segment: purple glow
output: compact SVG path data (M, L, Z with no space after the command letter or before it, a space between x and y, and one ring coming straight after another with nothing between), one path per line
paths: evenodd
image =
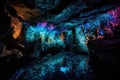
M43 27L46 27L47 26L47 22L45 22L41 23L42 28Z
M54 29L54 25L50 24L51 25L47 28L50 30L53 30Z

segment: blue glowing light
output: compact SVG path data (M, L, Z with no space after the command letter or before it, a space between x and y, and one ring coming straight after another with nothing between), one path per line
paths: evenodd
M64 48L64 44L63 40L61 40L59 31L58 30L54 30L54 28L55 26L51 24L47 24L47 22L39 23L41 22L37 23L37 24L38 25L34 26L29 25L26 31L26 37L25 35L26 42L30 43L28 42L40 41L39 44L40 42L39 46L40 44L42 52L43 51L48 49L46 48L49 48L55 46L63 46Z
M99 32L101 36L104 36L104 30L101 29Z
M60 67L60 71L64 73L67 73L69 70L69 68L67 67Z
M47 22L38 22L36 26L31 26L30 24L26 31L26 35L25 37L27 42L33 42L39 40L41 41L41 47L43 48L45 47L46 49L46 46L49 47L60 45L61 46L65 46L65 44L72 44L72 40L75 40L73 39L72 39L74 35L73 34L72 30L69 29L68 26L70 27L74 25L71 23L67 23L66 26L68 27L64 27L60 26L63 28L57 29L60 28L52 24L48 24ZM91 37L92 36L94 31L97 31L97 35L96 39L101 37L97 37L101 35L103 39L106 32L105 33L106 29L108 33L109 32L112 36L112 34L114 30L114 28L112 28L120 23L120 15L119 17L120 12L120 8L116 8L112 10L107 12L108 13L102 14L98 14L98 15L94 17L94 21L93 19L91 20L89 19L87 23L83 25L79 25L74 28L76 28L75 31L76 34L75 37L78 41L79 48L80 47L82 48L80 49L86 52L88 51L86 44L88 40L89 40L87 36ZM61 38L61 34L64 32L67 34L63 34ZM104 23L104 25L100 25L103 23ZM63 39L64 38L66 39Z

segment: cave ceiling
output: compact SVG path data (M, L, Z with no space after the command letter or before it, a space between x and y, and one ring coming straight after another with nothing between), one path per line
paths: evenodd
M113 9L114 8L119 6L120 2L119 0L109 0L111 1L105 0L8 0L8 11L10 15L11 17L12 15L12 25L16 31L14 35L15 37L13 38L17 38L17 37L20 33L18 33L18 27L19 27L19 32L20 32L22 26L16 26L18 25L14 22L15 17L16 18L19 24L23 21L28 22L31 24L33 24L39 22L47 22L52 24L56 26L57 26L58 29L64 28L71 29L71 27L73 28L75 26L86 24L88 22L101 14L106 13L108 11Z
M59 25L60 23L71 22L75 20L77 20L79 22L83 22L86 20L82 21L81 20L81 19L90 17L96 14L99 14L104 12L115 7L118 3L120 1L116 0L109 0L111 1L105 0L64 0L66 1L62 0L9 0L10 6L12 6L16 11L19 17L20 16L23 20L27 21L31 21L33 22L38 20L39 21L47 21L52 23L53 24Z

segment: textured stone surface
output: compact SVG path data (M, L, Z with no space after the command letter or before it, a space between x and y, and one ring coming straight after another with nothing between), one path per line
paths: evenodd
M100 1L96 0L98 1L91 0L87 1L89 0L78 0L74 1L70 0L71 1L67 0L65 2L62 0L44 0L46 1L42 0L28 0L30 1L26 0L22 1L14 0L16 1L10 1L12 5L16 6L15 8L25 8L23 9L27 11L29 12L27 13L26 12L21 10L19 11L17 11L17 13L20 17L21 14L19 13L23 13L24 15L23 14L22 18L25 17L32 15L36 16L33 13L36 10L41 10L38 13L43 16L42 17L41 19L39 16L40 20L48 21L54 24L58 24L62 22L67 22L65 21L71 20L75 18L77 18L77 19L85 17L90 16L97 13L101 13L105 11L110 9L115 6L116 1L112 0L111 1L103 0ZM36 6L31 8L29 9L31 10L33 11L28 11L30 6L32 5ZM31 13L30 15L26 15L24 14L28 14L28 13ZM15 9L17 10L19 9ZM16 4L17 2L17 5ZM24 6L21 6L22 5Z
M67 80L65 79L74 80L94 80L94 71L92 67L88 64L88 60L87 56L78 55L74 53L66 52L63 52L59 53L57 55L53 56L49 54L43 58L41 59L39 59L30 64L23 68L18 71L17 72L13 77L11 80L17 79L28 80L37 80L35 79L40 80L50 80L48 79L57 80L62 80L60 79Z
M100 70L102 65L103 73L109 66L106 67L102 64L109 64L110 66L119 63L119 55L114 52L119 50L119 40L114 42L110 40L96 41L95 39L104 38L102 37L109 38L119 39L120 37L119 33L119 29L115 30L116 34L113 34L114 30L120 21L120 6L119 8L120 1L118 0L75 0L18 0L1 0L0 7L1 7L0 12L0 67L0 79L4 80L8 79L9 80L12 74L22 66L26 65L26 66L19 71L13 76L12 80L19 79L36 80L47 79L58 80L58 78L61 80L67 79L77 80L81 79L82 80L94 80L94 74L92 71L91 67L88 63L88 56L79 55L83 51L88 53L88 49L86 45L88 41L94 38L95 41L89 45L92 52L96 55L95 58L99 58L94 60L95 61L100 60L96 63L100 65ZM25 65L29 62L28 56L30 58L39 58L30 64ZM25 43L26 38L25 37L27 33L27 29L30 29L30 33L28 30L28 35L29 37ZM42 23L42 26L37 26L38 23ZM43 30L46 30L42 32L42 28L42 27L46 27ZM110 34L105 34L104 30ZM103 80L107 80L102 75ZM72 52L76 52L78 54L73 54ZM112 67L108 70L111 72ZM7 49L3 49L5 45ZM65 52L63 51L73 51L71 52ZM48 27L50 30L48 33ZM56 44L57 40L59 44ZM22 61L21 58L25 58ZM24 27L24 22L26 24ZM35 28L36 26L40 28ZM55 28L51 30L50 28ZM113 37L113 35L116 36L117 37ZM52 54L53 55L49 55L49 53ZM27 60L28 62L24 64ZM108 73L106 72L105 76ZM117 69L117 67L113 67ZM46 34L49 33L50 35ZM14 31L13 28L11 28L14 27Z

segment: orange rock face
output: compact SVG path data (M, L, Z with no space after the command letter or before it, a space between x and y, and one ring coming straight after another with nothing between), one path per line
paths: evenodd
M18 19L14 17L12 17L11 24L12 27L14 27L13 36L14 39L18 38L20 35L22 27L22 24L19 19Z

